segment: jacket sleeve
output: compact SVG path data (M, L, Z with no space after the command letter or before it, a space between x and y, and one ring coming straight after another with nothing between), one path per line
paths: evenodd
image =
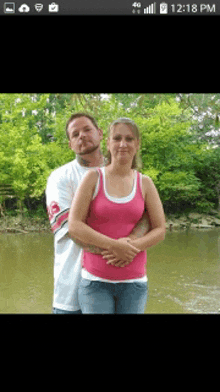
M64 176L60 176L55 172L50 175L47 182L46 193L46 200L48 216L50 221L51 227L53 233L60 238L68 233L68 218L69 212L74 194L74 184L70 184L70 181Z

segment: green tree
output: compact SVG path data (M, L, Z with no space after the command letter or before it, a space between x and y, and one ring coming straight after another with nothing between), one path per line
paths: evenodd
M1 156L0 169L3 174L0 180L1 184L7 184L11 185L18 198L18 204L21 211L25 197L38 197L42 194L45 187L45 178L49 172L49 168L45 159L44 146L40 135L38 122L39 118L34 118L39 110L44 111L48 97L46 94L41 95L37 101L34 95L26 94L0 94L1 113L0 130Z
M166 212L173 212L181 210L184 208L196 208L196 203L200 195L200 191L201 181L196 175L194 164L194 158L201 150L200 144L192 144L193 135L190 131L191 121L182 121L181 117L182 113L178 103L173 98L169 98L169 100L163 101L153 108L149 110L148 118L138 118L137 121L142 131L142 150L143 172L153 178L159 190Z
M0 94L0 143L1 147L0 156L1 184L10 184L18 196L20 209L26 198L41 199L46 185L47 178L51 171L74 158L74 153L68 148L68 140L65 133L65 123L73 112L87 112L94 116L104 133L102 148L105 154L109 124L118 117L131 117L138 125L141 132L141 143L142 171L154 180L160 193L166 212L182 211L186 209L196 209L202 211L207 211L215 205L220 205L220 186L219 169L220 159L218 137L218 110L220 97L216 94L212 95L182 94L57 94ZM215 136L206 133L215 130Z

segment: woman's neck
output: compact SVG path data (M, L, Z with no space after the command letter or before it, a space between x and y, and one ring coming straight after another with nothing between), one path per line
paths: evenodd
M108 168L107 170L110 174L122 177L125 177L131 175L133 173L133 169L131 169L131 164L122 164L124 165L117 164L113 162L111 162L111 164L107 166Z

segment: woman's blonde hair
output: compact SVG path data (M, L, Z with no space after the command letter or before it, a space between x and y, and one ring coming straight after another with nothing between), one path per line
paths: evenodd
M138 140L140 140L140 133L138 128L134 121L129 118L123 117L122 117L115 120L110 124L108 133L108 137L110 137L111 130L117 125L120 124L125 124L129 127L133 134L137 139ZM141 160L139 155L137 152L134 157L132 163L132 167L130 168L134 169L141 168ZM107 151L106 157L107 159L107 164L110 164L111 162L111 155L110 151Z

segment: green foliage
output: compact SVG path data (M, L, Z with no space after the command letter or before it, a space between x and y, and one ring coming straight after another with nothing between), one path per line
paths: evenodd
M1 184L10 184L17 195L21 207L25 199L30 198L41 200L45 190L47 178L52 170L74 159L74 153L69 149L65 131L65 123L73 112L87 112L94 116L104 133L102 148L105 154L109 124L118 117L131 117L137 124L141 132L141 146L142 172L152 178L158 189L166 212L181 211L186 208L203 212L220 205L220 147L210 142L210 138L206 137L205 131L219 126L219 121L217 113L218 99L212 105L213 97L200 96L196 94L186 98L183 94L181 101L177 103L176 94L44 94L0 94L0 143L1 147L0 156ZM215 116L209 115L209 128L207 128L205 110L205 101L212 109ZM204 124L193 115L203 109ZM197 105L195 111L190 103L195 101ZM216 99L220 97L217 93Z
M187 206L191 205L193 207L195 206L195 202L200 194L200 182L193 172L182 172L184 171L168 172L168 171L161 175L160 180L159 187L165 210L179 210L183 206Z

